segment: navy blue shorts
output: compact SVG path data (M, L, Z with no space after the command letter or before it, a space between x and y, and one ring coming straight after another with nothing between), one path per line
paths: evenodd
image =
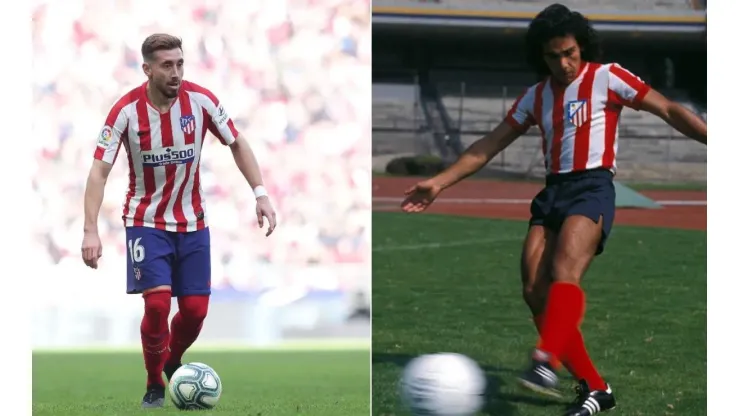
M192 232L174 232L145 227L126 227L127 261L127 294L137 294L154 287L165 285L172 286L172 296L210 295L211 276L210 233L208 228Z
M612 173L604 168L591 170L547 176L545 188L536 195L531 204L530 210L531 214L530 225L541 225L558 233L560 228L567 217L575 215L583 215L598 223L599 219L603 217L602 228L602 236L597 249L596 256L602 253L611 229L615 215L615 190Z

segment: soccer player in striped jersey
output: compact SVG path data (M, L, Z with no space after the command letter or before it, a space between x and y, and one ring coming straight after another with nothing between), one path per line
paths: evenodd
M532 365L520 378L521 384L534 391L557 396L557 370L561 362L579 381L577 401L569 416L589 416L614 408L616 404L613 392L595 368L587 352L579 326L585 312L585 295L580 286L581 279L594 257L602 253L615 216L615 190L612 179L617 169L617 127L621 111L625 106L657 115L682 134L704 144L707 140L707 126L701 118L680 105L667 99L636 76L615 63L598 64L600 49L597 34L584 16L556 3L544 9L530 24L526 38L528 60L540 79L517 99L503 122L490 133L470 146L453 165L441 173L408 189L402 207L405 212L420 212L427 208L442 191L481 169L494 157L531 127L537 126L542 136L542 145L547 173L545 187L532 201L529 228L523 246L521 266L524 299L532 313L540 338L532 356Z
M87 267L96 268L103 251L97 224L106 181L122 146L126 148L129 171L129 184L123 208L123 220L126 231L127 263L127 294L142 294L144 301L144 316L140 327L147 381L142 408L163 407L165 386L162 373L169 379L180 366L183 354L198 337L208 309L211 277L210 236L200 176L201 151L208 131L230 149L236 164L255 194L257 221L262 228L265 216L269 225L266 235L270 235L276 227L275 214L264 187L259 166L247 141L237 130L221 102L208 89L182 79L184 63L181 40L168 34L153 34L142 43L143 69L148 81L130 91L117 101L110 111L98 138L92 167L87 180L84 202L84 235L82 245L82 256ZM168 327L171 297L177 297L178 311Z

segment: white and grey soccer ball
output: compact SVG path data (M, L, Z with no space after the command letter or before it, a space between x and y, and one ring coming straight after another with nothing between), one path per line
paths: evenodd
M211 409L215 407L219 400L222 392L222 386L220 378L214 370L208 365L201 363L189 363L181 366L172 376L169 383L169 392L172 401L177 408L183 410L196 410Z
M400 384L401 396L406 407L416 416L472 416L482 409L485 400L486 380L485 374L475 361L464 355L455 353L438 353L418 356L408 363L403 372Z

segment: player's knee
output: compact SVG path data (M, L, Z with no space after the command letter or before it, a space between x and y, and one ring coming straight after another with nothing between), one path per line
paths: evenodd
M521 272L522 292L525 299L526 300L535 294L537 289L537 278L536 273L533 273L523 261L522 263Z
M541 284L524 284L522 293L524 300L530 309L532 313L536 315L544 311L547 298L547 288Z
M166 320L169 315L171 307L171 297L170 292L152 292L144 295L145 311L145 315L153 317L162 317Z
M534 282L525 281L524 283L523 281L522 293L525 300L532 298L536 296L536 287L534 283Z
M523 298L525 302L532 312L535 313L536 309L538 309L538 304L537 299L533 292L530 288L525 287L523 290Z
M192 321L201 321L205 319L208 311L208 304L209 296L186 296L178 299L178 304L180 313L183 317L185 319Z
M573 284L580 284L581 276L581 272L579 268L569 267L561 263L555 262L553 266L551 271L554 282L568 283Z

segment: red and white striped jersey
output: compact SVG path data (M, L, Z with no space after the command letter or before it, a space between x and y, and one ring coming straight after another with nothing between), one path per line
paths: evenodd
M586 63L581 69L579 77L566 87L549 78L527 89L515 102L505 119L513 127L522 132L534 125L538 126L542 135L542 151L545 158L545 167L549 175L604 167L616 173L616 155L618 148L618 124L622 108L626 106L639 111L641 101L651 88L635 75L614 63L606 64Z
M161 113L149 100L146 93L147 82L135 88L118 100L109 113L98 139L94 158L110 164L114 163L122 144L126 148L129 168L129 185L123 208L123 218L125 226L145 226L169 231L186 232L198 230L207 227L205 202L202 195L199 170L201 151L207 131L215 135L223 145L231 145L239 134L221 103L209 90L190 82L182 81L178 96L167 113Z

